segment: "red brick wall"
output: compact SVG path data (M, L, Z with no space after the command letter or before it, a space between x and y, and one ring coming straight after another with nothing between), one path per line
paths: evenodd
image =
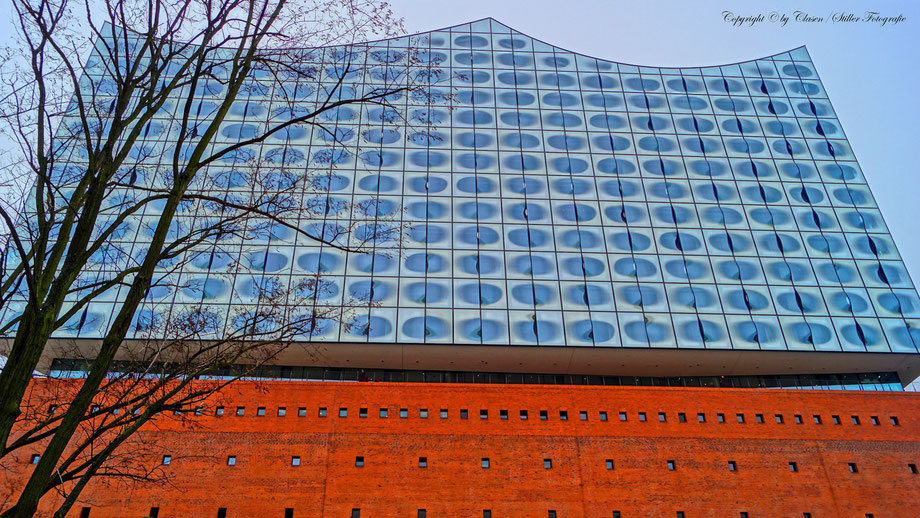
M360 508L362 517L415 517L418 508L426 508L428 517L482 517L482 509L491 509L493 517L545 517L552 508L559 518L610 517L615 509L625 517L699 517L768 517L863 518L870 512L876 518L920 516L920 476L909 473L908 463L920 465L920 394L908 393L678 388L362 383L264 382L238 384L221 396L226 415L215 418L212 409L186 422L162 418L143 432L162 452L173 457L167 469L172 485L92 485L84 492L83 505L92 507L90 517L145 517L152 506L160 507L160 517L216 517L218 507L227 507L227 517L284 517L284 508L295 508L294 517L350 517L352 508ZM32 452L18 451L14 462L22 469L0 483L21 484ZM228 454L237 456L236 466L225 465ZM364 456L365 467L355 467L355 456ZM483 456L490 458L490 469L479 467ZM419 456L427 457L428 468L418 467ZM276 417L279 405L287 408L286 417ZM388 419L377 416L382 406L389 410ZM488 420L479 419L480 408L489 410ZM299 467L290 466L294 454L302 459ZM245 406L244 417L235 416L236 406ZM318 417L318 407L328 408L328 417ZM615 470L606 470L605 459L613 459ZM409 418L399 418L400 408L409 409ZM339 408L348 408L348 417L338 418ZM368 418L359 418L359 408L368 408ZM540 420L539 410L549 411L549 420ZM847 463L857 463L858 473L850 473ZM469 419L461 420L460 409L469 409ZM568 421L560 421L559 410L568 411ZM800 471L791 473L788 462L796 462ZM428 419L418 417L421 408L428 408ZM552 459L552 469L543 468L543 459ZM666 412L667 422L658 422L658 412ZM794 414L801 414L805 424L795 424ZM667 460L675 460L676 470L667 470ZM256 416L259 406L267 408L265 417ZM508 420L499 419L501 409L508 409ZM745 424L737 423L736 413L744 413ZM737 463L736 472L728 471L729 460ZM529 411L527 421L518 416L521 409ZM587 422L578 418L582 410L589 412ZM725 414L726 423L717 423L717 413ZM298 417L298 407L306 407L306 417ZM619 421L620 411L627 412L628 422ZM774 414L783 414L784 424L777 424ZM696 420L699 412L706 413L706 423ZM448 419L439 418L441 408L448 410ZM686 422L678 422L678 411L686 414ZM822 425L813 423L814 414L821 415ZM832 415L840 416L841 425L833 425ZM608 421L600 421L600 411L607 411ZM640 423L639 412L645 412L649 420ZM880 418L878 427L871 424L871 415ZM764 424L756 423L757 413L763 414ZM855 414L862 424L851 423ZM79 516L80 505L70 515Z

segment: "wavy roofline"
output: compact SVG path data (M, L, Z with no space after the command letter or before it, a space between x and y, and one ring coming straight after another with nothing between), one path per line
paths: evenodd
M714 68L737 65L775 58L777 56L799 50L804 50L809 58L808 62L812 63L811 57L805 44L785 50L759 57L726 63L707 65L667 66L639 64L599 57L569 49L520 31L490 16L436 29L427 30L395 37L382 38L359 43L322 46L317 48L339 47L343 46L371 44L405 38L419 37L436 32L447 31L463 26L485 21L491 21L508 28L514 34L521 35L549 46L580 56L609 63L640 68L671 69L701 69Z

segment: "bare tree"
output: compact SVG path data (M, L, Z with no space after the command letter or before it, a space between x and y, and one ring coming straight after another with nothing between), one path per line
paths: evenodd
M227 383L252 371L238 368L219 382L192 383L230 365L258 368L294 342L310 337L330 321L361 327L343 308L373 305L373 296L331 305L321 302L329 286L321 271L286 286L273 277L267 242L287 236L347 253L396 252L403 230L399 211L372 197L356 203L328 196L336 164L348 158L342 142L350 138L338 124L353 108L371 108L380 125L402 122L400 104L432 94L428 86L444 74L424 52L355 43L376 35L392 36L403 29L384 3L373 0L105 0L97 3L62 0L13 0L22 50L7 49L1 69L0 130L16 144L17 160L8 166L9 177L29 179L23 209L0 205L0 216L6 228L0 276L0 309L13 316L0 324L0 336L7 336L7 362L0 375L0 463L24 446L42 445L43 452L15 504L0 516L32 516L42 496L56 490L66 497L56 515L64 516L90 478L110 475L149 480L151 471L134 472L115 462L117 449L151 418L199 404ZM60 354L87 359L85 376L65 390L25 399L33 374L56 331L95 329L95 333ZM242 269L258 273L245 308L208 303L212 282ZM169 315L156 312L156 293L164 290L202 296L194 303L169 305ZM304 136L327 143L309 156L288 143ZM207 280L185 279L178 273L190 263L209 271ZM377 135L362 135L368 161L373 164ZM111 316L90 311L98 300L108 300ZM422 114L415 123L430 125Z

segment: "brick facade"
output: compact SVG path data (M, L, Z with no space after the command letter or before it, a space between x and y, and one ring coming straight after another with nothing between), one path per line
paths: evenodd
M285 509L293 507L295 517L350 517L359 508L361 517L416 517L425 508L427 517L482 517L486 508L496 517L545 517L554 509L558 518L599 517L675 517L680 510L687 517L800 517L809 512L813 518L920 517L920 475L912 474L910 464L920 466L920 396L912 393L575 386L277 382L240 382L208 405L202 415L182 419L160 418L142 433L159 451L144 461L158 463L168 454L170 485L91 484L70 516L79 516L83 506L90 507L90 517L144 517L156 506L160 517L215 517L222 506L229 517L285 516ZM0 485L17 486L28 472L31 451L15 452L19 473L0 474ZM224 416L214 416L217 404L225 407ZM235 466L226 465L230 455L237 457ZM364 467L356 467L356 457L364 457ZM419 467L419 457L426 457L428 467ZM291 466L294 455L300 458L300 466Z

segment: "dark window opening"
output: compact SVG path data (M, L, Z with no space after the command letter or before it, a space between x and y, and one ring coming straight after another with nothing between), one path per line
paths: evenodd
M508 418L508 410L500 410L500 419L505 420L509 419Z
M528 418L528 411L526 410L521 410L519 414L521 420L527 420Z
M613 470L614 468L614 463L613 459L606 459L605 463L607 471L608 470Z
M89 507L84 507L81 509L80 516L82 518L89 518L91 510L91 508Z
M488 458L482 458L481 461L481 467L484 468L489 468L490 466L490 459Z
M890 416L890 421L893 426L899 426L899 421L898 417L894 416Z
M858 468L856 463L848 463L848 467L850 472L853 473L858 473Z
M151 507L148 516L150 518L158 518L159 514L159 508L157 507Z
M294 509L292 508L286 508L285 511L285 518L294 518Z
M364 457L362 456L356 456L355 461L355 466L358 467L363 467L365 463Z
M764 418L763 414L755 414L756 422L760 424L763 424L764 422Z
M666 413L662 412L659 412L658 415L659 422L666 422L667 418L666 417Z
M461 409L460 412L460 418L463 419L468 419L468 409Z
M318 416L321 417L326 417L327 415L327 408L323 407L320 407L318 410Z
M544 469L551 469L552 467L552 460L550 459L544 459L543 461L543 465Z
M382 418L387 418L388 416L388 409L386 408L380 408L379 411L379 417Z
M673 471L676 469L676 464L674 460L668 460L667 463L668 470Z
M625 412L619 412L619 420L623 422L626 422L627 420L627 413Z
M368 414L368 409L366 408L359 408L359 417L362 418L367 418Z
M718 413L717 416L717 421L720 423L725 423L725 415L722 413Z
M418 463L419 467L423 468L427 467L428 463L427 461L427 457L419 457Z
M568 418L568 416L567 411L561 411L560 410L559 415L560 420L567 420Z
M599 412L599 417L600 421L604 422L608 421L608 416L606 411L603 411Z
M400 408L399 414L400 418L408 418L408 409L404 408L402 408L401 410Z
M219 508L217 514L217 518L226 518L227 514L227 509L225 508Z
M540 413L540 419L543 420L548 420L548 411L544 410L541 410Z
M588 415L587 411L581 411L580 410L579 415L580 420L585 421L589 420L588 419Z
M265 416L266 412L266 408L264 407L257 407L257 416Z
M728 464L729 470L733 472L737 471L737 466L735 461L729 461Z
M640 422L644 422L647 421L647 417L645 412L639 412L639 420Z
M832 415L832 421L834 425L840 425L841 423L840 417L837 415Z
M682 413L678 413L678 422L684 423L685 421L686 423L686 414L681 412Z
M918 474L918 469L915 463L909 463L908 466L909 472L912 474Z
M439 414L441 419L447 419L448 417L448 410L446 409L440 409L440 413Z
M698 422L703 423L707 422L706 421L706 418L704 413L699 413L697 414L698 420Z
M338 414L340 418L344 418L347 417L347 412L348 414L347 408L340 408Z
M789 468L791 472L798 472L798 467L796 462L789 462Z

